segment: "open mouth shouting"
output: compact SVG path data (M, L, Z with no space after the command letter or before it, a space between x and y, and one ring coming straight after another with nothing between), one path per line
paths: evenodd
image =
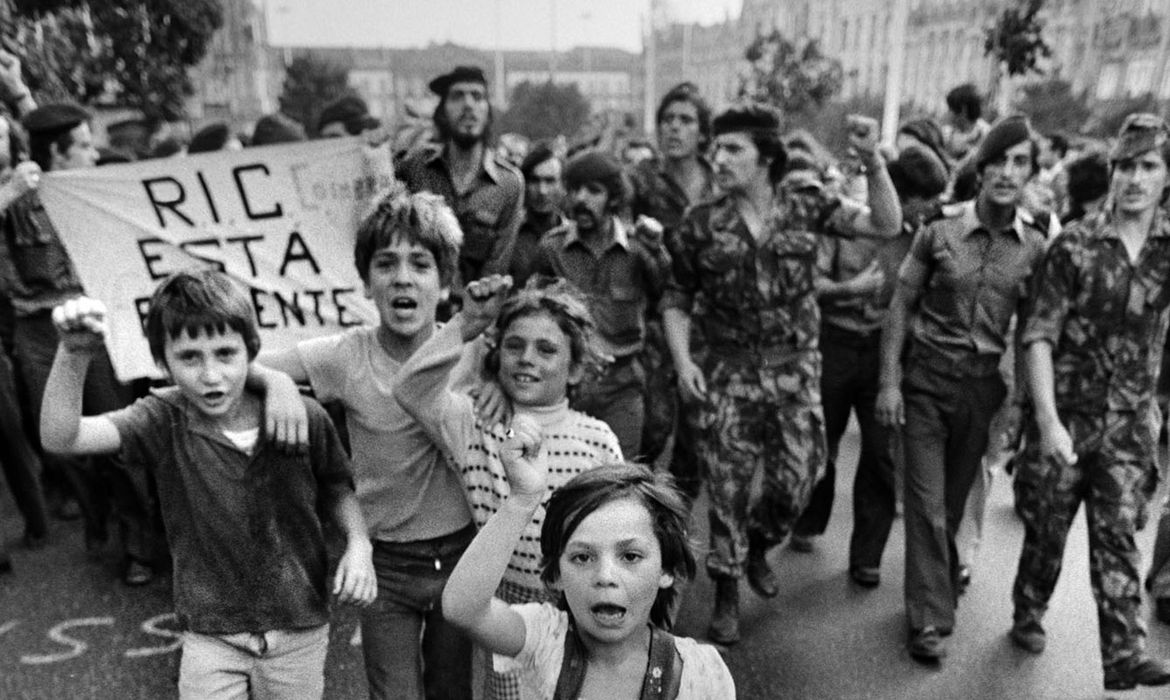
M626 619L627 609L622 606L610 603L596 603L589 608L590 614L599 626L606 627L618 627L622 625Z

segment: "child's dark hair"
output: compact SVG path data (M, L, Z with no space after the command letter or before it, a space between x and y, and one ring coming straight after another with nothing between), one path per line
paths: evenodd
M569 539L585 518L606 504L617 500L632 499L643 505L650 514L653 529L661 551L662 570L675 578L671 586L659 590L650 612L650 622L659 628L669 630L672 625L672 611L678 597L680 580L694 578L697 568L696 559L691 547L688 528L689 516L687 503L669 474L651 471L647 466L629 462L604 465L582 472L554 491L548 503L541 531L542 579L550 588L561 578L559 559ZM559 604L563 610L568 608L562 595Z
M571 362L589 371L599 369L607 361L598 346L594 321L583 293L565 279L534 275L524 287L512 293L505 302L495 324L495 345L485 359L485 371L494 376L499 370L499 346L507 329L516 319L545 313L550 315L569 339Z
M260 348L260 340L252 306L247 297L225 273L212 269L180 271L172 274L159 285L150 300L145 323L145 330L152 356L156 363L165 368L165 342L168 337L173 340L185 332L192 338L203 332L208 335L226 333L228 329L236 331L243 337L250 361L255 358Z
M438 267L441 283L445 287L451 284L456 273L463 236L457 219L442 197L431 193L409 193L402 185L398 185L377 202L359 225L354 248L355 266L363 282L368 282L370 264L375 252L400 240L421 245L432 253Z

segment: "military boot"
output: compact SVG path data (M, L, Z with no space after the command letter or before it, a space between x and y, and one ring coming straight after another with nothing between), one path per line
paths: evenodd
M739 641L739 599L738 580L730 577L719 577L714 579L715 583L715 608L708 631L708 638L713 642L730 645Z

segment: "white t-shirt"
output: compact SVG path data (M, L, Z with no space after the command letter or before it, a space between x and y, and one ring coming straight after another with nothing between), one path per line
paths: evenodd
M569 619L567 613L548 603L515 605L511 607L523 618L525 626L525 643L520 653L513 658L495 655L494 667L497 672L519 671L521 678L523 698L530 699L550 700L554 695L562 664ZM687 637L675 637L675 644L683 665L678 696L678 700L732 700L736 697L734 682L718 651L712 646L699 643Z

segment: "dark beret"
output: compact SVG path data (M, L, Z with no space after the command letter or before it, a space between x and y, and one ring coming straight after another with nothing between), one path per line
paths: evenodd
M597 150L591 150L576 156L567 163L564 173L565 184L571 189L587 182L597 182L608 183L615 178L621 178L621 164L612 156Z
M718 115L714 120L712 126L714 135L736 132L742 132L761 131L778 133L781 122L779 112L773 108L760 104L749 104L741 106L733 107Z
M457 66L450 72L434 78L429 84L429 89L440 97L445 97L452 84L463 82L471 82L482 83L486 88L487 80L482 69L476 66Z
M31 134L38 134L69 131L80 124L88 122L91 118L90 113L79 105L68 103L53 103L36 108L26 115L23 120L24 128Z
M1158 150L1161 156L1168 137L1167 123L1161 118L1153 113L1139 113L1128 114L1119 130L1116 144L1110 155L1111 162L1132 158L1150 150Z
M265 116L257 121L252 138L251 145L256 146L303 141L307 139L303 127L296 121L280 113L274 113Z
M897 159L888 164L888 170L899 194L903 196L920 196L928 200L941 194L946 190L948 173L946 167L938 156L926 146L912 145L902 150Z
M999 158L1009 149L1031 138L1032 132L1027 119L1021 115L1010 115L998 121L989 131L981 142L976 153L975 163L977 171L981 171L986 164Z
M340 122L348 128L350 123L368 115L369 111L367 104L361 97L351 94L346 94L327 104L322 110L317 121L317 130L319 131L325 126L331 123Z

